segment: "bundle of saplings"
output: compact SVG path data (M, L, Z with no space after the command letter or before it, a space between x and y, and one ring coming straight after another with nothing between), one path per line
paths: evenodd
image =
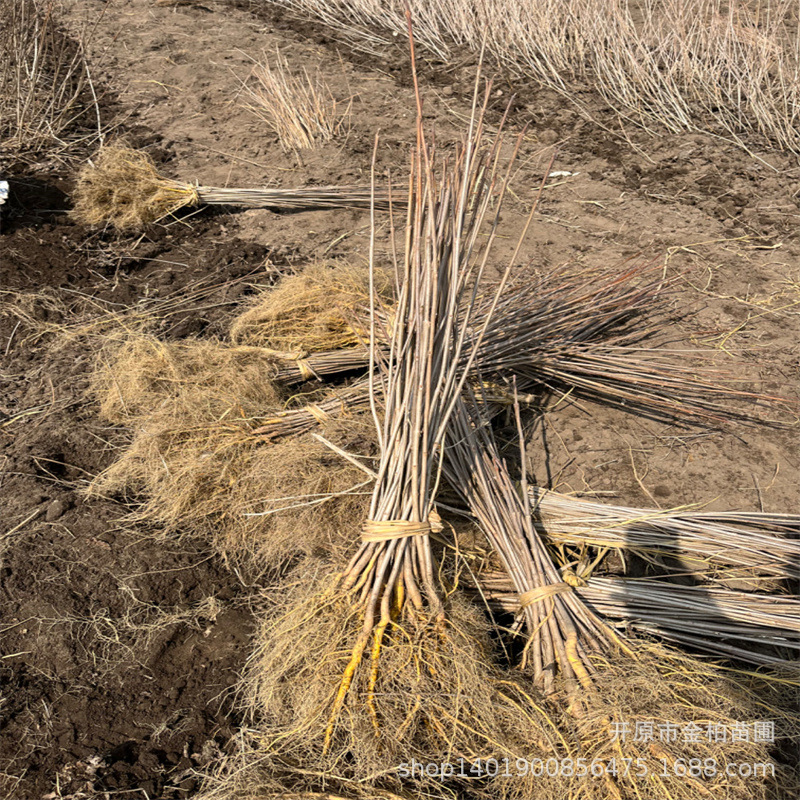
M688 425L776 424L785 401L739 388L692 357L658 347L674 285L645 265L547 272L523 282L515 271L535 205L510 260L498 270L495 245L518 144L508 147L502 130L485 130L490 87L483 96L476 90L468 132L454 151L441 155L423 125L421 102L402 225L387 263L375 247L380 221L373 215L370 265L315 264L261 295L233 321L227 338L165 341L142 329L110 337L98 360L94 388L104 418L130 432L117 460L93 483L92 491L126 495L135 516L157 522L170 534L210 537L221 554L268 574L261 602L263 619L240 691L248 721L220 764L208 776L203 798L481 798L662 800L769 798L797 784L765 736L742 736L742 725L771 720L779 746L797 739L798 723L785 696L797 686L798 604L788 593L792 566L800 553L798 516L748 513L710 514L688 508L659 511L601 506L528 485L522 413L547 414L547 398L569 392L648 417ZM520 456L515 463L502 456L493 429L501 411L515 420ZM606 570L609 552L635 553L650 571L643 579ZM689 557L697 586L672 584L661 555ZM759 590L727 590L726 578L755 578ZM758 779L743 773L740 764L764 765Z

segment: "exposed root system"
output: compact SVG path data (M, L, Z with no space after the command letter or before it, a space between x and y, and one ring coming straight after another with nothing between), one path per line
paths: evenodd
M212 342L165 343L146 335L129 337L105 354L95 378L95 389L105 419L131 428L131 438L119 458L93 481L90 492L119 494L140 502L135 516L161 524L167 532L211 537L222 552L231 556L250 555L261 567L274 566L294 553L309 553L322 546L337 550L342 534L362 519L371 481L364 473L310 435L288 441L268 443L251 432L281 411L281 394L268 378L273 359L257 348L228 347ZM345 428L338 424L323 424L320 430L340 447L369 455L375 431L367 419L351 413Z
M278 350L312 352L365 345L370 334L359 322L369 311L369 271L365 268L358 268L339 263L317 263L307 267L297 275L284 278L276 288L260 295L252 306L234 321L230 333L233 343L269 347ZM391 300L392 287L386 274L376 272L376 290L387 302Z
M109 223L123 231L136 229L169 216L185 206L197 205L199 201L196 186L168 179L160 175L153 161L147 153L120 145L110 145L99 149L93 164L81 171L74 193L74 217L85 224L102 225Z
M349 690L336 712L332 735L325 737L339 697L341 677L351 665L351 654L361 635L361 620L347 597L336 588L335 576L300 574L293 596L265 614L256 652L250 665L247 693L253 719L262 742L262 753L279 765L313 765L313 772L293 778L310 789L320 786L322 774L360 780L388 790L403 791L397 767L414 759L427 764L484 758L518 758L533 745L542 757L563 753L561 738L546 714L519 685L491 665L495 660L486 617L455 594L445 600L446 621L427 614L407 614L393 621L370 642L359 665L351 672ZM478 795L487 788L487 780L465 780ZM441 782L427 777L412 785L427 789ZM460 781L448 781L451 792Z

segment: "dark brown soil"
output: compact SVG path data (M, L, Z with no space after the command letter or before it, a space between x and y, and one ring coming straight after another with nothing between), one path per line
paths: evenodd
M129 237L77 227L65 214L75 174L67 168L41 173L28 166L17 170L0 232L0 620L0 795L18 800L97 797L165 798L193 796L192 771L212 761L238 726L231 690L249 652L253 587L248 576L220 562L202 542L177 541L120 520L131 510L114 499L85 501L81 492L91 477L110 463L121 436L103 425L85 394L97 343L90 333L64 338L64 329L103 311L183 300L157 311L159 331L170 338L221 334L238 301L293 267L325 256L363 260L368 249L367 213L357 211L278 215L268 212L204 213ZM602 266L642 253L688 275L678 305L695 310L674 332L676 340L707 348L713 362L774 392L797 396L800 344L799 169L789 156L758 150L761 162L734 146L700 134L651 138L638 131L605 132L554 94L501 79L493 101L498 109L517 92L511 126L530 125L517 190L519 203L509 207L510 235L533 195L555 144L560 148L556 169L572 173L547 190L519 267L543 270L570 261ZM368 177L375 130L383 130L377 168L402 173L413 136L413 97L401 48L381 61L348 50L318 26L246 1L156 7L147 0L114 0L102 20L93 46L107 53L99 79L119 96L120 132L152 154L167 173L218 185L363 183ZM710 507L797 511L799 458L796 431L756 429L730 433L681 430L584 403L561 405L531 439L537 480L632 505L707 503ZM322 68L338 97L354 97L352 129L345 139L299 157L282 151L271 133L235 100L251 57L279 46L292 64ZM422 63L429 116L444 143L458 136L475 77L472 59L446 67ZM604 125L615 131L610 112L587 95L586 102ZM102 4L94 0L75 0L73 14L92 16Z
M65 798L73 793L139 789L149 797L187 797L195 783L188 773L213 757L235 728L228 692L242 666L251 627L247 587L199 543L163 541L153 532L120 524L128 509L114 501L84 501L81 492L89 477L110 463L114 433L104 428L84 396L93 356L91 339L62 342L55 333L26 339L41 326L69 325L70 310L90 296L108 309L175 295L203 280L226 286L162 319L165 335L181 337L213 329L247 288L243 278L265 262L267 248L224 237L220 221L204 221L192 228L156 229L135 258L122 257L114 237L90 236L61 217L32 224L19 222L5 237L0 262L3 288L37 293L36 297L16 296L15 303L29 318L6 313L0 321L4 352L0 396L0 489L3 499L3 529L9 531L0 541L0 612L3 633L0 690L4 700L0 739L4 796L39 799L57 786ZM198 235L206 242L202 252L189 247Z

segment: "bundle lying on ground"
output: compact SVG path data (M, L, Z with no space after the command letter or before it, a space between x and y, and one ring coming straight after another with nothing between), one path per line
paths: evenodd
M97 225L109 223L121 230L131 230L167 217L186 207L197 207L205 205L228 205L251 208L270 208L280 210L294 210L332 208L369 208L373 200L372 190L359 187L319 187L292 189L247 189L207 187L165 178L158 171L153 161L145 152L118 145L102 147L92 162L81 171L74 193L74 216L85 224ZM390 208L390 192L377 191L374 198L374 207L384 209Z
M351 385L329 391L318 401L293 409L277 412L273 417L259 420L260 425L250 431L250 435L273 441L309 431L333 420L343 421L348 415L362 413L370 407L369 382L365 377Z
M689 586L659 580L591 577L576 583L575 592L594 612L607 621L626 621L626 626L680 644L688 644L697 650L733 658L756 665L772 665L797 670L797 658L790 653L800 650L800 601L790 596L726 590L703 585ZM516 613L521 610L519 594L508 574L498 572L480 574L480 594L493 606ZM781 651L788 655L774 655Z
M797 579L800 566L800 515L756 512L698 512L680 509L666 510L629 508L596 503L533 487L531 491L534 508L534 524L551 542L633 550L646 559L674 559L690 570L701 570L712 579L721 568L725 568L724 577L771 577L779 579Z
M620 639L596 614L612 616L605 605L590 602L598 593L617 600L617 612L622 601L609 587L581 589L582 579L564 569L561 577L531 523L524 469L519 492L515 489L488 430L488 420L477 404L463 405L454 413L445 471L454 487L460 491L506 569L505 587L513 586L517 608L524 616L528 633L523 659L529 662L533 680L552 689L553 679L545 676L557 666L564 675L569 702L559 717L559 729L571 748L589 763L611 759L647 765L645 773L602 769L593 780L578 780L576 769L568 772L576 780L572 787L586 797L640 798L639 780L647 774L651 797L694 798L700 793L724 791L726 797L751 797L754 790L766 794L766 785L755 787L715 773L710 786L704 773L702 781L664 770L657 774L650 765L659 760L671 765L685 758L715 758L715 764L734 762L744 754L767 758L766 746L748 743L744 745L670 737L654 746L654 740L615 741L608 733L616 723L630 729L646 716L652 729L699 730L715 724L733 709L744 710L740 686L726 681L697 660L673 654L646 641ZM718 636L733 633L745 640L761 632L768 618L741 607L738 616L756 625L727 626ZM521 797L547 796L539 783L511 776L499 779L504 789ZM701 634L715 628L694 611L685 627ZM791 627L796 647L798 625L784 618L782 625ZM491 600L497 587L481 587L481 595ZM570 678L573 673L581 680L583 692L578 693ZM672 600L671 611L692 607ZM639 691L644 678L647 682L646 694Z
M296 550L309 553L324 545L334 547L350 516L364 504L365 477L311 436L283 445L278 440L320 426L333 441L363 456L375 453L375 431L366 414L370 393L357 384L320 389L292 398L280 384L289 376L314 377L308 366L315 350L337 336L339 362L347 357L346 344L356 344L364 328L358 328L357 312L369 307L370 272L366 268L326 262L310 265L298 275L283 277L277 288L260 294L251 306L232 320L230 342L210 338L166 341L141 331L142 323L127 325L124 319L106 337L93 378L92 390L105 420L132 429L133 437L118 459L92 482L92 493L124 493L144 501L136 516L164 524L168 531L212 536L226 556L247 553L263 566L272 566ZM383 272L374 269L372 279L376 304L390 303L394 286Z
M562 393L572 392L596 401L609 403L645 416L679 421L701 423L752 418L762 409L782 401L724 385L727 377L699 365L701 352L674 352L644 345L647 341L663 337L672 323L666 312L666 301L671 294L669 284L653 274L651 265L641 264L623 270L619 267L596 274L587 271L552 273L505 293L496 309L496 323L488 331L475 364L484 377L515 375L520 391L530 391L539 385Z
M797 673L797 652L800 648L800 600L783 595L768 595L727 590L704 586L685 586L649 580L613 579L592 578L580 594L592 608L607 618L629 619L640 630L657 634L680 644L686 644L697 649L759 665L787 666ZM776 651L785 655L775 656Z
M537 511L557 494L528 488L524 466L519 491L513 484L504 463L500 459L489 428L489 414L476 403L461 402L453 420L445 473L485 532L508 575L508 581L517 595L516 604L533 639L525 648L533 652L534 680L541 681L542 673L540 650L544 632L561 623L573 640L570 662L565 670L562 654L551 646L546 664L554 664L553 653L567 679L577 655L578 632L583 624L583 652L604 652L612 641L630 653L600 619L630 619L635 628L704 650L754 663L791 666L794 656L785 654L800 649L800 601L784 596L740 592L704 586L685 586L651 580L584 579L580 569L565 568L560 576L540 537L550 540L548 520L558 518L559 500L535 524L528 499L530 494L538 500ZM715 531L690 522L687 527L705 550L724 560L723 541L713 548ZM585 519L580 527L573 525L571 542L582 545L598 543ZM617 541L624 539L625 525L620 523L620 512L626 512L634 530L637 522L628 509L612 509L604 516L617 524ZM663 548L667 532L680 531L687 521L666 516L660 539ZM596 504L565 503L560 503L574 512L584 506L599 508ZM742 549L748 546L741 532L733 538ZM490 598L497 587L483 586L483 593ZM766 645L777 649L782 655L765 652ZM651 545L656 536L647 538L646 528L642 537ZM752 522L758 515L741 515ZM748 562L753 556L753 551L742 557ZM569 624L570 605L575 622ZM543 606L542 622L537 612Z
M501 385L515 375L521 392L545 389L580 396L652 418L704 424L749 420L766 422L765 410L785 406L784 400L734 388L729 376L700 365L701 352L674 352L644 345L647 340L661 338L671 324L665 312L669 286L644 263L624 270L556 272L506 289L494 313L494 323L488 327L474 362L476 374ZM331 351L306 359L308 369L321 378L368 365L369 351L357 345L346 352ZM491 295L483 299L475 318L478 329L493 301ZM301 370L294 368L283 373L286 381L302 380ZM389 344L381 342L384 353Z

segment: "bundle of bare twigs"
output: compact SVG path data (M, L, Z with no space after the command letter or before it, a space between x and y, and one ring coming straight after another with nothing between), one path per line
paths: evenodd
M721 589L705 585L685 585L660 580L601 577L591 577L576 586L575 591L584 603L608 623L643 632L708 653L760 666L797 667L796 651L800 650L800 601L790 595L772 595ZM480 594L492 606L513 613L521 612L520 597L510 576L502 572L487 572L479 575Z
M669 640L704 651L759 665L781 665L797 669L797 653L800 649L800 602L795 597L728 590L702 585L690 586L661 581L627 579L593 578L581 592L581 596L604 617L628 620L640 630L657 634ZM775 652L784 653L776 657Z
M282 210L300 210L320 208L360 208L367 209L373 207L373 193L371 189L362 187L316 187L289 189L265 188L217 188L198 185L193 187L197 197L189 205L228 205L249 208L270 208ZM389 192L377 190L374 194L374 207L386 211L390 206Z
M367 522L362 532L362 543L341 576L343 590L353 593L364 622L337 693L326 735L326 748L333 733L338 715L371 638L373 674L368 692L374 691L378 659L387 627L394 617L406 613L437 625L444 621L444 609L430 537L437 529L434 500L439 480L437 459L450 419L491 318L491 308L483 316L480 329L473 329L478 288L493 242L509 176L500 176L499 135L490 149L481 148L488 89L482 109L477 106L477 89L469 135L451 163L445 163L438 178L434 170L435 154L422 129L421 102L418 97L417 146L410 173L406 246L402 266L398 265L400 291L397 299L388 353L384 354L374 293L371 317L369 392L381 450L381 456ZM482 258L477 256L476 245L482 224L493 205L493 218ZM376 391L382 405L382 416L377 413ZM506 281L498 286L498 298Z
M701 571L711 578L721 569L726 569L725 576L760 578L797 579L800 568L800 515L757 512L703 512L690 509L641 509L602 504L533 487L534 526L552 542L633 551L645 559L663 566L665 558L676 561L689 571Z
M650 265L643 263L599 273L584 270L544 275L538 280L510 287L503 293L474 361L475 372L502 385L515 376L519 392L550 390L560 394L571 393L649 417L684 423L715 424L733 421L766 421L766 410L784 406L784 399L738 389L731 377L698 364L701 354L644 346L649 340L661 338L668 327L666 309L672 286L653 272ZM341 372L366 367L370 354L365 346L317 354L306 360L306 371L289 366L280 379L293 383L312 376L327 378ZM493 303L491 294L481 300L475 320L480 323Z
M590 686L593 667L588 655L592 652L607 652L615 646L625 647L621 641L583 602L574 592L575 581L559 573L532 523L524 469L521 492L513 483L495 445L486 415L474 398L470 401L460 400L452 421L445 471L452 485L461 495L503 564L516 591L530 638L525 651L533 666L534 679L548 694L555 689L555 672L560 672L570 693L575 693L579 684Z
M786 595L736 591L706 584L690 586L651 579L592 578L590 574L608 547L625 545L659 555L675 554L679 534L685 534L690 541L682 545L698 560L716 561L717 565L744 564L757 574L760 563L767 564L765 572L787 577L789 553L797 554L797 541L783 539L799 521L792 515L745 514L701 515L610 508L566 498L527 485L523 451L521 483L515 487L493 443L488 414L476 403L462 403L453 421L446 473L453 487L460 491L472 514L481 526L506 572L499 580L496 572L480 578L481 595L523 615L529 632L560 621L566 611L556 606L559 599L565 607L569 601L607 634L606 641L621 641L601 620L623 620L638 630L712 653L759 665L790 666L794 657L786 654L800 649L799 601ZM542 541L598 546L601 553L590 566L585 560L557 569ZM531 609L556 594L544 622L531 619ZM778 535L756 534L754 529L758 524ZM536 572L534 591L529 588L532 572ZM539 664L534 660L534 675L540 676ZM531 514L530 497L535 498L536 504ZM704 570L695 570L695 576L702 579ZM534 636L534 658L539 640ZM747 533L755 539L749 548ZM730 516L727 526L719 520ZM782 522L778 532L773 525Z
M541 387L561 393L571 392L599 402L611 404L644 416L680 422L713 423L757 418L763 410L781 403L781 399L738 389L731 377L699 365L700 353L645 346L652 340L663 340L671 322L666 305L672 293L672 284L653 272L652 265L641 263L623 269L619 266L596 275L585 271L547 274L536 281L504 293L476 363L483 376L515 376L521 392Z
M369 348L343 348L342 349L305 354L296 358L286 359L280 364L274 376L276 382L291 385L314 379L323 380L333 376L340 376L344 373L355 371L362 371L369 364ZM367 384L362 384L365 393L364 397L368 402Z
M331 390L322 400L299 407L278 412L268 419L259 419L257 427L250 431L251 435L261 437L269 441L273 441L286 437L304 433L333 419L338 419L349 413L354 413L369 407L370 399L368 379L363 378L349 386Z
M293 210L335 208L367 208L390 209L390 190L378 190L362 187L312 187L293 189L255 188L216 188L162 177L148 153L120 145L110 145L102 148L91 162L80 173L74 195L74 215L81 222L92 225L109 223L121 230L131 230L168 217L183 208L207 205L226 205L250 208L269 208L279 210Z

